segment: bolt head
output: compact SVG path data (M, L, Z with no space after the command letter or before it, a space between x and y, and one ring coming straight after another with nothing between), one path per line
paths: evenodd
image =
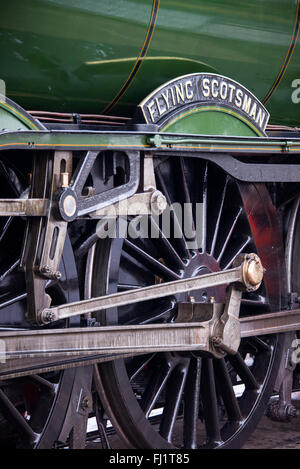
M287 417L292 418L296 417L297 413L297 410L294 405L290 404L291 405L288 405L286 409L286 413Z
M51 273L51 270L49 266L46 265L42 267L41 270L42 273L47 274Z
M62 275L60 271L56 271L56 273L55 271L53 275L54 277L54 278L58 280L61 279Z
M42 314L41 318L43 323L45 324L53 322L56 320L56 314L50 309L46 309Z
M87 410L91 408L92 404L92 403L89 397L88 396L84 396L82 399L81 403L81 407L83 410Z

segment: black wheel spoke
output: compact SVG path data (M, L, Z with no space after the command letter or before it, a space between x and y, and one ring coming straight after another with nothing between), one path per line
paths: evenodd
M199 417L200 391L201 369L201 359L192 358L190 365L186 383L184 397L184 422L183 433L184 447L186 448L197 449L197 425Z
M206 163L203 178L203 190L202 197L203 195L202 204L202 210L201 231L202 231L201 236L201 248L202 254L206 252L207 245L206 247L207 241L207 227L208 205L208 165L206 161Z
M2 229L0 236L0 243L1 243L8 230L12 223L15 218L16 217L9 217L6 221Z
M6 271L1 274L0 275L0 282L2 282L7 276L8 275L12 272L18 267L20 263L20 259L17 259Z
M212 359L208 358L204 358L202 361L201 386L201 395L203 406L203 411L204 415L207 438L206 445L214 447L221 443L221 438L219 418L219 413L216 390L214 372Z
M179 161L179 171L180 177L182 181L183 206L184 212L184 224L185 228L188 227L189 233L192 236L188 236L189 240L195 240L195 226L192 207L191 200L186 178L184 162L184 158L180 156ZM186 231L185 234L186 236Z
M134 290L142 287L139 285L120 284L118 284L118 291L123 291Z
M170 262L172 266L176 269L184 269L185 265L181 258L176 251L169 240L164 234L155 221L152 216L150 220L151 225L151 229L157 238L156 241L165 259Z
M171 442L173 432L182 399L185 384L188 368L188 363L184 366L180 365L176 367L171 376L169 380L167 390L167 397L164 408L161 422L160 427L160 432L161 436L165 438L169 442Z
M127 239L135 245L139 247L153 257L157 257L157 252L156 245L152 241L153 234L150 230L149 217L146 218L147 228L143 232L144 228L143 226L139 232L138 228L140 221L141 217L135 217L139 220L133 224L135 220L131 220L130 227Z
M155 369L148 385L146 389L143 394L141 401L141 406L145 413L146 417L148 417L164 387L172 371L172 365L169 363L162 363L158 371Z
M183 203L191 204L191 200L189 191L186 177L185 170L184 158L182 157L181 156L178 160L179 164L179 168L180 176L179 176L182 182L182 188L180 188L180 190L182 189L183 199Z
M20 430L21 431L26 434L27 438L32 442L35 438L36 437L35 433L32 429L29 424L26 420L15 407L13 404L2 390L0 388L0 399L1 407L3 408L4 412L7 412Z
M163 320L165 321L170 320L171 316L174 315L175 301L167 304L163 304L152 310L135 318L130 320L131 321L126 322L127 325L140 324L148 324Z
M247 389L257 390L260 386L250 369L245 362L241 354L239 352L235 355L232 355L228 356L228 358L232 366L244 384Z
M123 249L121 254L122 260L122 264L126 264L126 267L130 265L137 269L138 269L139 273L143 275L147 280L150 283L153 278L153 272L141 262L131 255L129 254L124 250ZM121 285L124 284L126 285L126 280L122 280L119 284Z
M243 211L243 209L244 208L240 207L237 213L232 222L227 234L224 242L223 243L222 248L218 256L217 260L219 263L223 256L229 241L230 240L234 229L239 218Z
M22 300L26 298L27 297L27 293L24 293L1 303L0 304L0 309L5 308L10 305L17 302Z
M219 391L222 397L227 413L228 417L230 421L234 421L241 422L243 419L236 395L235 395L231 379L224 359L219 359L214 361L214 367Z
M190 258L191 255L187 246L182 227L179 221L175 210L172 210L172 202L169 195L166 185L164 181L159 167L157 167L156 172L158 180L161 190L165 196L168 204L171 209L170 216L170 220L173 225L175 234L177 234L175 240L174 238L174 242L178 247L181 254L186 258Z
M180 276L160 262L154 258L138 247L128 240L124 240L124 249L128 254L137 259L149 269L149 270L165 280L176 280L180 279Z
M129 364L127 366L127 372L130 380L134 379L134 378L140 374L143 370L150 362L156 355L155 353L153 354L147 355L137 356L130 360Z
M250 337L247 341L254 345L258 350L259 351L265 352L269 352L270 353L272 349L272 347L260 337Z
M221 198L220 204L218 208L218 214L215 226L212 242L211 246L210 255L212 256L214 255L216 243L218 236L220 225L221 215L222 215L225 198L229 179L227 175L225 182Z
M261 297L261 295L259 299L255 299L243 298L241 300L241 304L248 306L252 306L256 308L259 307L263 307L265 308L268 304L265 297Z
M25 378L27 379L42 387L47 389L52 393L54 393L55 387L55 385L50 381L38 375L32 375Z
M18 197L21 195L22 191L21 185L19 180L15 172L12 168L7 168L5 164L0 160L0 170L1 172L4 176L6 181L9 185L13 192L16 197Z
M227 259L226 267L225 265L224 270L228 269L231 265L236 257L241 253L244 251L245 247L249 244L251 240L250 236L247 237L247 238L238 249L234 254L234 255L230 257L229 262Z

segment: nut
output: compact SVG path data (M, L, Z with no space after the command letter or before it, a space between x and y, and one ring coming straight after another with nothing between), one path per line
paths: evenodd
M159 191L157 190L152 193L150 201L151 209L151 210L155 215L159 215L165 210L167 206L167 202L165 196Z
M46 265L41 268L41 274L46 277L50 279L57 280L59 280L62 276L61 272L59 271L52 271L52 269L48 266Z
M82 410L87 410L91 408L92 404L91 400L88 396L84 396L81 401L81 404L80 405Z
M46 324L49 323L54 322L56 320L56 316L55 312L50 309L45 309L42 314L41 317L42 323Z

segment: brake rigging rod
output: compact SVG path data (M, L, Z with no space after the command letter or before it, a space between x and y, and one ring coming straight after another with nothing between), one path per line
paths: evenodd
M39 313L39 319L40 323L45 324L83 314L92 313L105 309L126 305L173 295L180 293L227 284L236 283L248 291L255 291L259 286L263 277L263 268L259 258L256 254L241 254L235 262L236 267L224 271L216 272L190 278L173 281L141 288L129 291L120 292L80 301L43 309Z

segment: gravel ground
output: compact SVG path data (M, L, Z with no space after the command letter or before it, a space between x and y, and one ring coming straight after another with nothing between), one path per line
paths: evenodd
M283 423L271 421L268 417L263 416L255 431L244 446L243 449L300 449L300 417L296 417L289 423ZM114 449L124 449L124 446L117 436L118 435L114 435L109 438L111 447ZM96 441L87 443L87 449L97 449L101 448L101 444ZM297 399L292 402L296 407L300 409L300 393L297 393Z
M272 422L268 417L263 417L260 422L257 428L246 444L243 447L247 449L300 449L300 417L296 417L289 423ZM293 401L297 408L300 408L300 401Z

